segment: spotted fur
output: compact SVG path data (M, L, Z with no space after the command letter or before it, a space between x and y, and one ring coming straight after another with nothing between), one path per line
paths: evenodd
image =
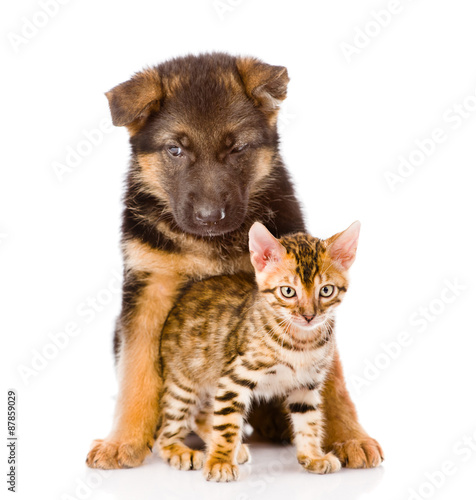
M269 400L277 396L285 399L287 411L292 424L299 463L310 472L321 473L334 472L340 468L340 461L331 453L325 454L321 446L324 430L321 402L321 389L332 363L335 349L334 310L347 290L347 269L336 256L330 240L322 240L300 233L277 240L260 224L256 223L250 230L250 246L256 279L248 274L215 277L188 286L171 312L163 331L161 349L164 385L161 397L161 424L157 445L158 453L173 466L182 470L204 468L205 478L216 481L230 481L238 478L238 463L249 456L241 443L243 423L253 399ZM191 429L197 430L207 444L207 455L190 449L183 442ZM281 287L290 285L296 292L295 298L286 299L281 292ZM336 287L334 296L322 298L320 291L324 285ZM197 425L197 421L207 421L209 426Z
M131 159L126 184L122 230L122 249L124 260L124 280L121 312L116 324L114 347L119 388L112 429L106 438L94 441L86 459L87 466L104 469L129 468L141 465L154 443L159 411L157 396L162 385L158 355L162 327L182 286L186 283L219 275L252 271L247 246L247 234L253 222L259 219L276 236L306 230L302 212L286 167L280 155L277 119L280 103L285 97L289 79L285 67L269 65L252 57L235 57L221 52L178 57L142 71L107 92L113 124L127 128L130 135ZM339 357L336 350L332 369L324 387L323 407L327 423L326 449L339 452L342 463L352 467L373 467L380 463L381 451L378 443L370 438L359 423L355 409L346 388ZM280 401L256 402L249 421L257 431L270 438L281 439L289 434L288 420L283 417ZM218 220L202 220L203 208L221 216ZM171 154L170 146L181 148L183 154L176 157Z

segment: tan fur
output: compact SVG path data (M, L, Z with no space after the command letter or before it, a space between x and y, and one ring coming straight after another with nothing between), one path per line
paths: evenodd
M147 187L148 191L152 194L157 195L166 200L167 196L160 181L160 166L161 164L158 157L160 153L151 153L147 154L138 155L137 160L141 168L139 169L140 180L143 181L143 185Z
M159 339L157 332L173 304L178 287L181 282L180 278L169 271L165 273L152 274L142 294L140 306L133 317L129 319L129 326L135 334L122 345L117 369L119 382L121 389L117 403L114 428L106 441L96 441L88 456L88 465L104 469L135 466L140 464L154 444L154 432L158 418L158 403L157 396L161 387L161 380L156 362L156 353L159 348Z
M172 280L174 276L181 276L185 279L203 279L211 275L226 274L246 270L252 271L248 256L243 256L235 260L227 261L220 260L210 255L210 249L205 242L201 245L184 233L170 233L170 235L178 240L185 252L178 254L168 254L151 248L147 245L137 240L128 241L124 246L124 252L127 257L128 264L132 269L140 271L153 272L160 276L165 276Z
M191 143L190 158L197 154L201 166L213 165L213 153L222 154L222 136L238 134L240 142L253 142L254 137L263 138L260 131L265 130L273 136L280 102L285 98L288 79L286 68L268 65L252 58L231 58L223 53L176 59L142 72L107 93L114 125L127 126L133 141L143 139L147 128L160 116L160 105L166 106L176 100L182 104L168 115L168 123L156 130L157 137L148 137L146 147L137 149L133 153L125 200L129 224L123 231L126 278L125 289L130 286L117 327L119 391L116 425L109 438L94 443L87 460L88 466L107 468L138 466L146 455L156 424L156 397L153 392L160 384L160 375L154 377L153 370L158 368L158 356L148 355L160 341L161 323L171 305L172 297L185 279L202 279L214 274L233 273L251 270L245 247L245 233L253 220L261 220L281 234L305 229L299 206L287 181L275 139L245 161L237 161L242 167L258 169L250 174L249 193L263 192L264 197L251 197L245 215L250 218L237 230L227 229L226 239L194 237L177 230L170 208L170 186L164 179L175 163L157 146L156 139L166 140L167 135L184 133L183 144ZM346 390L339 361L336 356L333 375L335 381L327 385L325 407L332 432L343 463L373 466L376 460L367 460L370 438L362 433ZM276 400L268 406L262 405L251 419L254 426L273 438L289 431L289 427ZM157 196L155 211L141 201L135 194ZM167 243L159 242L160 235L166 235L177 246L167 249ZM193 92L189 92L191 74L200 82ZM264 114L266 122L256 121L253 115ZM275 181L269 190L263 188L273 177ZM214 106L216 102L224 103L221 113ZM181 175L182 185L188 186L190 182ZM202 81L204 62L207 68L206 77ZM262 185L257 186L257 179L264 179ZM200 108L197 104L201 100L206 104ZM217 92L223 86L228 92ZM346 419L339 418L340 413L347 415Z
M324 448L335 453L346 467L353 468L371 468L379 466L384 458L383 450L375 439L370 438L358 421L356 409L347 391L341 363L339 355L336 350L334 357L330 375L325 382L323 393L324 410L327 422L324 440Z
M276 67L271 71L269 66L263 65L254 58L244 57L238 59L237 66L250 97L254 100L256 104L262 106L266 109L268 122L271 126L275 126L277 122L279 108L281 101L285 99L286 95L286 87L289 80L286 68L282 67ZM263 82L272 83L279 81L280 85L275 88L274 96L271 96L268 92L262 91L263 86Z
M339 471L340 461L329 451L326 455L321 447L325 434L320 391L332 361L335 348L333 311L339 302L336 298L345 295L347 281L345 268L338 272L324 242L306 235L298 234L280 239L282 246L260 224L255 224L250 233L251 260L256 269L257 288L248 275L241 274L211 278L188 286L170 313L162 334L161 351L164 385L161 395L160 428L156 446L158 453L174 467L181 470L203 468L205 477L214 481L233 481L239 477L238 464L249 455L241 444L243 421L253 397L268 399L276 395L284 397L293 428L298 461L308 471L321 474ZM185 446L184 440L190 429L194 429L207 444L207 458ZM288 299L280 291L295 282L296 295ZM301 322L308 310L317 311L310 324ZM335 287L333 296L323 297L320 291L326 286ZM264 243L267 234L269 250ZM261 228L257 233L253 230L257 225Z
M139 122L143 121L147 114L151 111L158 108L159 103L162 93L160 79L155 71L149 67L138 73L130 80L116 87L116 91L110 91L105 94L108 99L111 106L119 107L124 111L120 118L113 118L113 123L120 126L127 125L131 128L132 135L134 134ZM117 92L117 87L121 87L121 91Z
M190 249L190 253L169 254L153 249L137 240L126 241L124 245L124 255L129 269L151 273L141 297L141 301L128 326L133 335L122 347L117 368L119 382L121 389L117 405L114 429L106 440L96 440L87 458L88 465L98 468L109 469L124 466L135 466L140 464L148 453L154 442L154 433L158 419L158 395L162 384L156 360L160 338L157 334L174 302L177 291L188 278L200 279L208 276L212 273L219 274L236 271L244 267L251 268L248 257L246 266L240 262L246 258L241 258L237 262L213 260L209 254L209 247L204 243L201 248L184 233L176 233L176 238L181 240L181 244Z
M263 64L256 59L248 57L244 57L237 60L237 68L241 75L246 88L251 96L258 105L265 105L268 110L273 110L278 107L281 101L285 99L286 95L287 85L289 79L287 75L287 71L285 67L272 67ZM262 91L265 83L269 85L275 82L279 82L279 86L272 97L268 91Z
M149 192L163 199L167 199L167 195L163 188L160 178L163 165L159 158L160 153L150 153L146 154L138 155L137 160L141 168L139 172L140 178L144 186L147 186ZM273 166L273 150L263 148L258 154L254 176L252 195L257 193L264 188L262 181L271 174ZM170 232L166 224L162 224L159 230L166 230L169 236ZM183 232L183 237L188 239L191 243L197 240L189 237ZM213 178L209 181L213 182Z
M242 83L236 75L227 71L221 71L217 76L217 80L221 82L229 91L235 94L239 93L242 89Z
M255 181L254 186L260 186L262 180L269 176L272 170L272 165L273 151L265 149L260 152L259 158L257 164L257 168L255 172Z

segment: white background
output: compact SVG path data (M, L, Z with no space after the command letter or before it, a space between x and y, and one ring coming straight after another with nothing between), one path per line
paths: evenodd
M473 498L476 455L475 348L475 235L476 31L474 27L476 7L471 1L400 0L398 14L379 16L384 27L370 23L389 3L377 0L337 0L330 2L242 1L69 1L46 19L37 0L24 0L3 6L1 99L3 144L0 189L0 240L2 368L1 410L6 413L8 387L18 392L18 499L59 499L254 498L347 499ZM262 443L252 444L253 464L242 467L242 479L236 484L207 484L199 472L177 472L153 457L143 467L100 474L83 465L91 440L108 434L117 390L111 350L113 324L119 310L120 239L121 197L129 153L127 131L115 128L104 134L71 171L58 176L53 165L65 164L69 148L84 148L85 133L110 120L104 91L129 78L134 71L178 55L213 50L253 55L288 68L291 80L281 123L282 153L291 171L313 235L326 237L361 219L362 233L352 286L338 316L338 340L349 388L365 429L383 445L387 460L376 470L348 471L321 478L301 471L289 449ZM384 173L397 172L400 156L411 156L421 163L392 191ZM51 335L65 330L71 322L80 329L57 353L51 347ZM446 139L425 156L413 151L439 128ZM6 492L7 448L3 442L1 489ZM346 57L341 43L353 44L356 36L361 47ZM87 313L90 297L103 301L100 312ZM46 349L50 358L39 368L38 353ZM457 295L445 292L448 282L458 283ZM430 307L431 320L422 319L421 307ZM472 435L474 450L461 442ZM35 360L38 370L22 376ZM434 474L445 463L450 474ZM366 44L360 29L372 32ZM215 4L230 6L221 15ZM46 25L34 31L29 22ZM458 105L465 119L455 118ZM19 42L23 30L30 38ZM384 351L393 348L393 360ZM394 343L404 338L404 348Z

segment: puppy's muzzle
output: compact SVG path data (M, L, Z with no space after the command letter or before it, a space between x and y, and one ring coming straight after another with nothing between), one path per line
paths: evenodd
M209 205L204 204L194 208L194 216L196 221L201 225L208 226L216 224L221 220L225 219L226 215L225 207L217 207Z

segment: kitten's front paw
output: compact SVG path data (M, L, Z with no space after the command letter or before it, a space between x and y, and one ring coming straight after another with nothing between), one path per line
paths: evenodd
M228 482L237 480L239 476L239 470L238 466L229 462L225 462L212 458L206 461L203 471L204 477L209 481L224 482Z
M372 468L377 467L380 465L384 458L383 452L378 442L372 438L367 438L363 439L353 439L340 443L334 443L332 450L344 466L350 468Z
M308 471L313 473L322 474L326 474L335 472L341 469L341 464L339 460L336 456L331 453L329 453L324 456L316 458L305 456L298 456L298 460L301 465Z
M178 452L169 456L168 460L169 464L174 468L180 470L198 470L202 468L204 462L205 456L203 452L198 450L188 450L186 451Z

